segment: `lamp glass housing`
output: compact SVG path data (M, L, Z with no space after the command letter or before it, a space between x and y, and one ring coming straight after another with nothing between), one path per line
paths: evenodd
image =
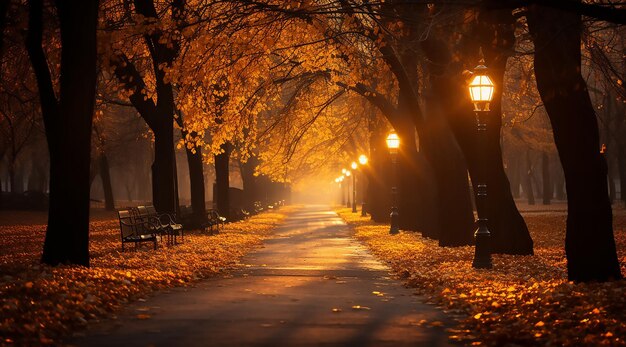
M475 106L475 110L480 111L489 111L489 104L493 98L495 86L490 77L486 74L487 68L483 65L479 65L474 70L474 75L468 87L469 89L470 97Z
M400 139L396 133L390 133L386 139L387 146L389 149L391 154L392 153L396 153L399 147L400 143Z
M351 171L347 170L345 173L346 178L347 177L350 177L351 175Z
M358 165L357 163L353 161L351 164L351 168L354 170L356 170L358 166Z

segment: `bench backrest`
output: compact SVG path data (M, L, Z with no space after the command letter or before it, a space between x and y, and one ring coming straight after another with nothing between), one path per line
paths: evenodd
M133 219L130 210L118 210L118 216L120 224L120 228L122 239L136 234L135 226L134 228L133 223Z

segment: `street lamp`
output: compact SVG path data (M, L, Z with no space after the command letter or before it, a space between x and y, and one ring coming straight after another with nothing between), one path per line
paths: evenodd
M469 85L470 98L474 104L474 111L476 115L477 133L477 138L479 151L485 152L487 148L487 118L489 110L489 104L493 97L495 87L492 81L487 74L488 70L482 57L482 49L480 52L481 58L478 66L474 67L473 76ZM483 156L476 172L477 176L477 195L476 203L478 218L478 228L475 233L475 253L472 265L475 268L492 268L490 241L491 236L488 227L488 220L485 215L487 204L486 161Z
M343 182L345 177L346 176L342 175L338 178L339 184L340 182L341 200L341 204L344 205L345 203L344 182L343 184Z
M365 191L366 193L365 186L364 173L362 169L361 181L363 182L361 185L362 194L361 192L362 202L361 217L365 217L367 216L366 212ZM368 163L368 159L366 155L362 154L363 155L360 155L358 160L362 167L363 167Z
M351 167L354 173L352 176L353 177L352 184L352 213L356 213L357 212L356 203L356 170L358 166L356 162L353 161L351 164Z
M351 207L350 194L349 187L350 189L349 182L348 180L346 187L347 199L346 207ZM350 177L352 173L348 170L346 170L344 174L345 174L346 177Z
M392 206L390 215L391 219L390 234L397 234L399 231L399 214L397 206L397 189L396 185L397 175L397 154L400 143L400 139L396 133L392 131L386 139L387 146L389 150L391 156L392 166Z

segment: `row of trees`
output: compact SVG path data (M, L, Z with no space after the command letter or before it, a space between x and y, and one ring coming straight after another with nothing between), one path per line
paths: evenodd
M52 264L68 262L88 265L88 216L91 157L96 158L100 169L108 167L104 150L92 155L92 138L97 140L95 148L105 148L106 131L98 123L115 115L115 107L132 108L146 124L153 142L154 160L151 169L153 203L160 212L175 212L178 206L175 132L180 132L178 145L186 151L193 210L199 224L205 209L203 161L215 165L218 207L228 206L229 158L238 160L248 204L256 199L258 174L276 181L305 182L307 175L335 172L347 156L370 149L370 211L374 220L385 220L387 214L388 156L383 140L392 126L403 140L399 155L401 227L439 240L440 246L459 246L473 243L474 216L467 174L475 178L482 158L487 157L488 210L493 252L509 254L533 254L533 241L515 204L503 161L501 129L508 113L534 114L537 108L544 108L552 128L566 186L569 211L566 246L570 279L580 281L621 278L613 235L605 158L600 153L596 115L583 73L581 44L623 34L618 26L597 20L622 23L621 10L608 5L563 1L549 3L493 1L427 3L400 1L262 1L122 0L84 1L81 5L14 0L3 12L2 32L15 37L26 31L25 45L31 65L23 70L35 77L36 88L18 88L20 96L38 95L50 157L50 214L43 261ZM481 47L497 89L491 108L487 152L478 151L472 109L466 90L464 73L476 64ZM594 76L605 83L607 95L621 95L620 66L615 65L606 44L583 52L601 67ZM3 56L21 57L18 40L2 50ZM616 106L610 117L620 125L623 121ZM513 137L519 127L509 121ZM6 59L22 68L21 59ZM582 14L594 19L583 24ZM547 131L539 136L547 144Z

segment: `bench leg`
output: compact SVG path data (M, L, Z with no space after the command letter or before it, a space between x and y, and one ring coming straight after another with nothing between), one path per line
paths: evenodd
M154 250L158 249L157 248L157 244L156 237L153 242L154 242Z

